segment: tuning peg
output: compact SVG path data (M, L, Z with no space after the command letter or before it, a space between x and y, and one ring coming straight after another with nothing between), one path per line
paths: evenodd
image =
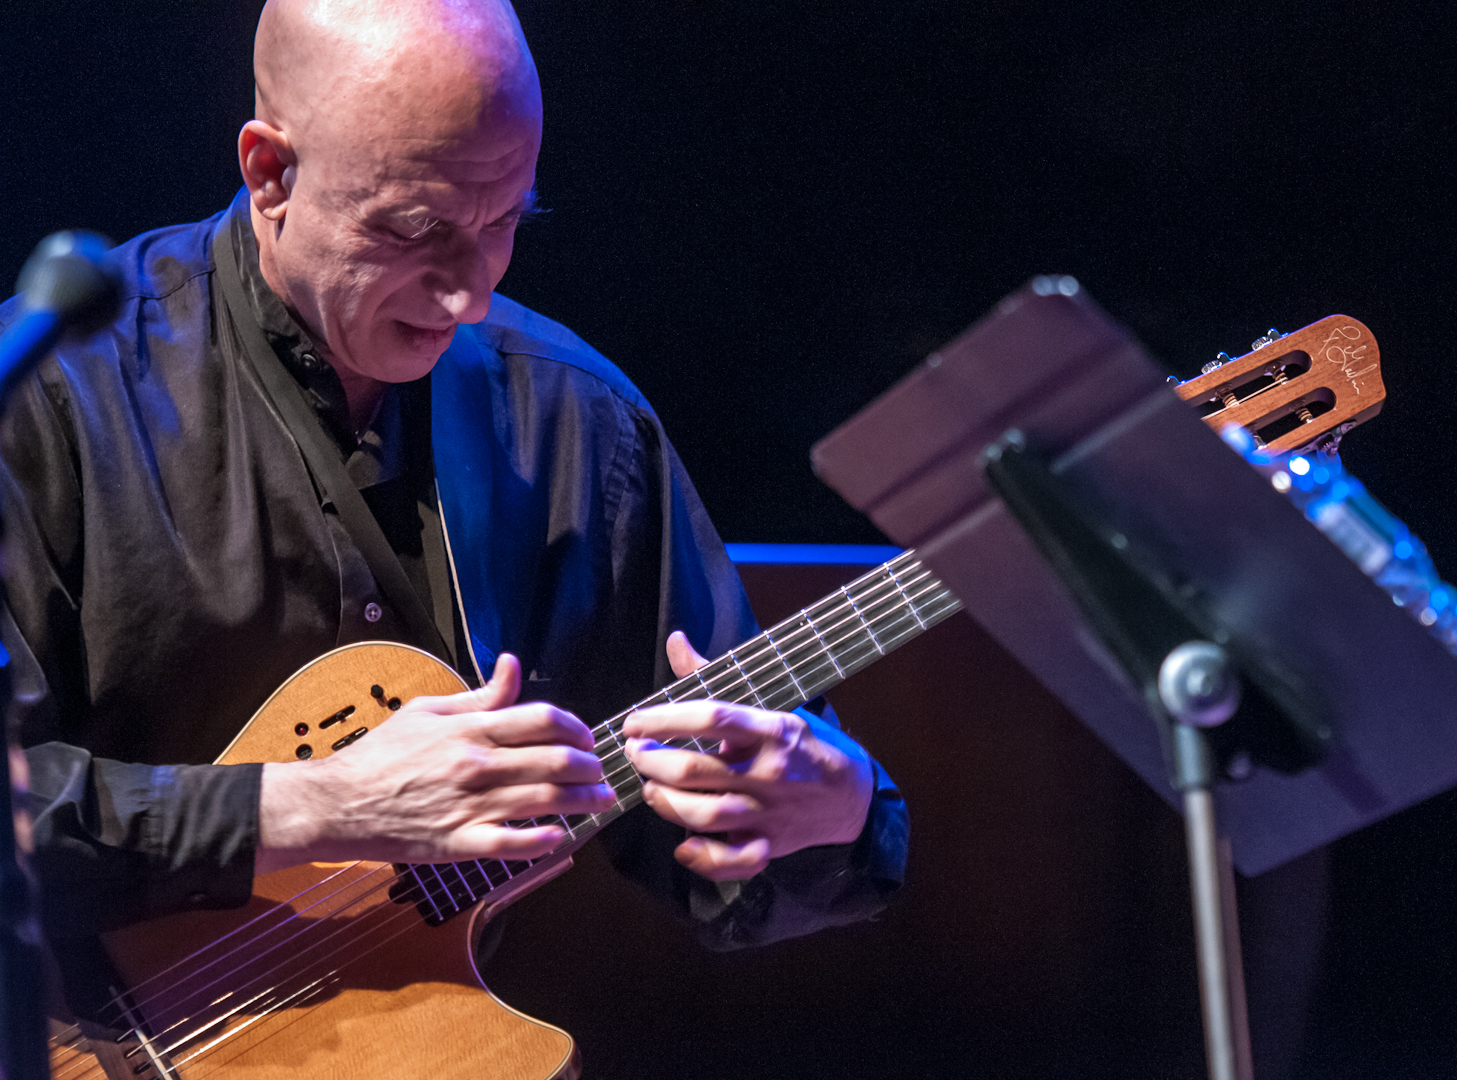
M1217 354L1216 359L1205 364L1201 369L1201 374L1207 374L1216 370L1232 359L1226 352L1221 351Z
M1251 346L1252 350L1259 350L1280 339L1284 336L1276 328L1270 328L1264 335L1256 339Z

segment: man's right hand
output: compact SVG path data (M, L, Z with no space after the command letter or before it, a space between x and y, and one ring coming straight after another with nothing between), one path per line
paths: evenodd
M444 862L477 859L530 859L549 853L566 837L560 826L509 828L504 822L540 816L600 812L613 806L616 798L604 779L588 728L573 715L542 703L515 705L521 686L519 661L503 653L485 687L450 696L414 698L366 738L326 759L264 765L255 873L262 874L308 861Z

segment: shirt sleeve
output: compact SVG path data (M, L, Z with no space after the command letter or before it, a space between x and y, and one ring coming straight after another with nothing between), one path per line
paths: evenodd
M671 854L687 832L640 805L603 832L602 840L613 865L671 906L708 948L723 950L762 944L868 918L880 911L904 879L909 833L906 804L882 767L871 760L876 783L864 828L854 843L809 848L772 860L766 870L744 883L715 883L690 872ZM666 659L666 637L681 628L702 655L717 656L759 632L738 575L672 447L652 415L639 417L639 443L618 515L612 560L635 597L658 596L652 637L656 687L674 679ZM799 710L819 737L860 755L864 753L841 729L832 709L820 698ZM621 634L620 640L649 637L641 632Z
M40 889L42 921L51 940L79 937L181 909L242 905L250 897L261 766L154 766L103 759L67 742L67 732L89 707L81 613L84 532L69 399L55 361L48 361L13 393L0 428L0 503L4 510L4 559L9 611L2 627L15 691L14 721L31 773L27 804L33 823L35 849L30 862Z
M52 940L84 936L185 909L238 907L249 901L252 891L261 765L151 766L98 759L79 747L53 742L27 749L35 849L30 861L40 887L43 922Z

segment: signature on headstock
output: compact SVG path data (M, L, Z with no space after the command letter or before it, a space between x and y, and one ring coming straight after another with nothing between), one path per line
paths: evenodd
M1379 348L1368 328L1350 316L1332 315L1286 336L1272 330L1255 341L1250 352L1233 360L1223 353L1199 375L1174 387L1178 396L1196 407L1202 419L1217 429L1233 422L1249 430L1260 443L1276 451L1298 451L1312 446L1331 450L1343 434L1378 412L1386 395L1380 372Z
M1364 327L1349 323L1332 327L1321 346L1319 354L1324 360L1340 367L1342 375L1349 380L1355 393L1360 394L1362 390L1359 380L1365 375L1379 369L1379 364L1368 355L1371 343L1363 340L1367 335L1363 333Z

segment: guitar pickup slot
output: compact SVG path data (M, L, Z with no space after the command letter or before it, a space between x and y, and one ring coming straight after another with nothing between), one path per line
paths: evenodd
M353 714L356 710L355 706L351 705L342 709L320 722L318 726L322 729L343 721Z
M341 750L359 739L368 731L368 727L361 727L333 743L331 749L335 751Z

